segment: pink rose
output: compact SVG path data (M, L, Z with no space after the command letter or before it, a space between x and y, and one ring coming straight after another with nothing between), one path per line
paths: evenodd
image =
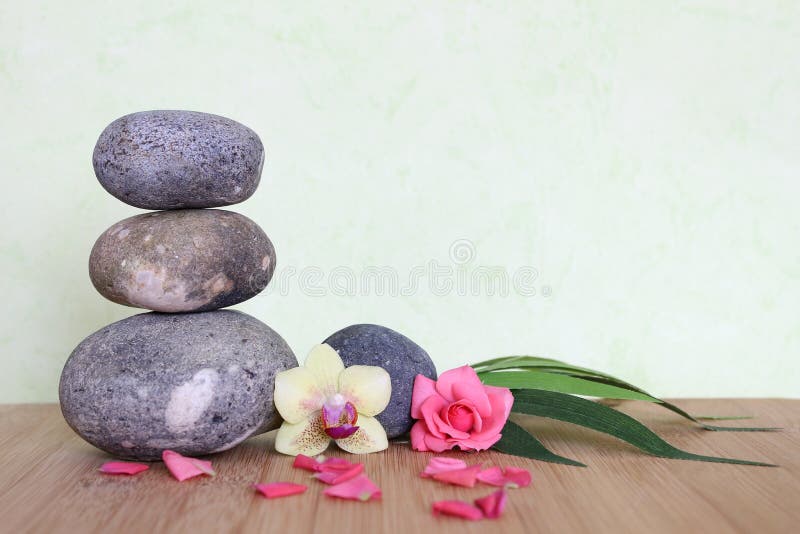
M412 394L411 415L418 420L411 429L411 442L413 450L440 452L458 447L462 450L484 450L489 448L501 438L501 432L509 416L513 403L513 396L510 389L484 385L470 366L464 366L443 373L436 382L422 375L416 375Z

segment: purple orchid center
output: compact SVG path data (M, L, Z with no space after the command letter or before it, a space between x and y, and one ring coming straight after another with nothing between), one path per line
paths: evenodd
M355 425L359 416L354 405L345 399L342 395L337 393L327 398L322 407L321 414L323 429L328 436L335 440L342 439L351 436L360 428Z

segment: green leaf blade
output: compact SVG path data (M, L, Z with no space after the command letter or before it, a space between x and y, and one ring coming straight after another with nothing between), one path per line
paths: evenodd
M759 466L774 466L767 463L699 455L687 452L672 446L642 424L631 417L601 404L567 394L541 390L518 390L514 392L515 402L511 411L554 419L578 425L607 434L622 440L648 453L665 458Z
M537 370L526 369L515 371L499 371L477 374L482 382L488 385L507 387L513 389L535 389L602 398L630 400L642 400L650 402L658 402L658 400L644 393L612 385L563 374L542 372Z
M502 438L492 447L495 449L506 454L524 457L547 462L573 466L586 467L584 464L568 458L557 455L548 449L537 439L523 428L512 421L508 420L502 431Z

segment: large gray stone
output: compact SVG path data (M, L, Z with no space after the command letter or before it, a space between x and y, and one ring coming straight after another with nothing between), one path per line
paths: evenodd
M294 354L280 335L253 317L236 311L225 310L201 313L176 315L152 313L137 315L112 324L87 337L72 353L62 372L59 390L62 412L68 424L89 443L117 457L144 460L158 460L164 448L190 455L202 455L227 450L249 437L278 427L280 419L273 402L274 378L277 372L298 366Z
M113 196L133 206L149 209L202 208L223 206L241 202L251 196L258 186L264 161L264 148L257 134L242 124L221 116L190 111L156 110L133 113L113 121L101 134L94 149L93 162L95 173L102 186Z
M357 365L379 366L385 369L391 377L392 393L388 406L377 418L383 426L389 438L399 437L409 431L413 423L410 413L411 400L414 380L418 373L435 380L437 376L435 366L428 354L418 345L400 333L382 326L370 324L359 324L347 327L333 334L324 341L336 350L346 366Z
M175 210L141 214L118 222L100 236L92 249L89 265L90 277L96 289L105 297L120 304L164 312L205 311L233 305L253 297L266 287L272 276L275 266L275 253L273 245L259 226L243 215L223 210Z

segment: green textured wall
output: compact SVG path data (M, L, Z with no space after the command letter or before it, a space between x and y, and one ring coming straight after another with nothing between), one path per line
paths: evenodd
M278 251L278 277L267 292L238 307L272 325L303 357L309 347L340 327L357 322L378 322L410 335L430 352L440 369L496 355L536 352L611 371L667 396L800 396L800 214L800 135L800 4L793 2L678 1L670 2L364 2L358 7L331 7L336 3L188 2L13 2L0 2L0 150L3 319L0 325L0 402L55 401L60 368L74 346L95 329L136 312L105 301L92 288L86 268L93 240L114 221L138 212L106 194L94 179L90 157L98 133L114 118L135 110L179 107L227 115L256 129L268 150L262 185L251 200L234 208L258 222L272 238ZM494 296L472 277L505 272L527 283ZM360 282L378 266L405 286L411 277L420 287L394 291ZM430 287L431 268L451 269L453 287Z

